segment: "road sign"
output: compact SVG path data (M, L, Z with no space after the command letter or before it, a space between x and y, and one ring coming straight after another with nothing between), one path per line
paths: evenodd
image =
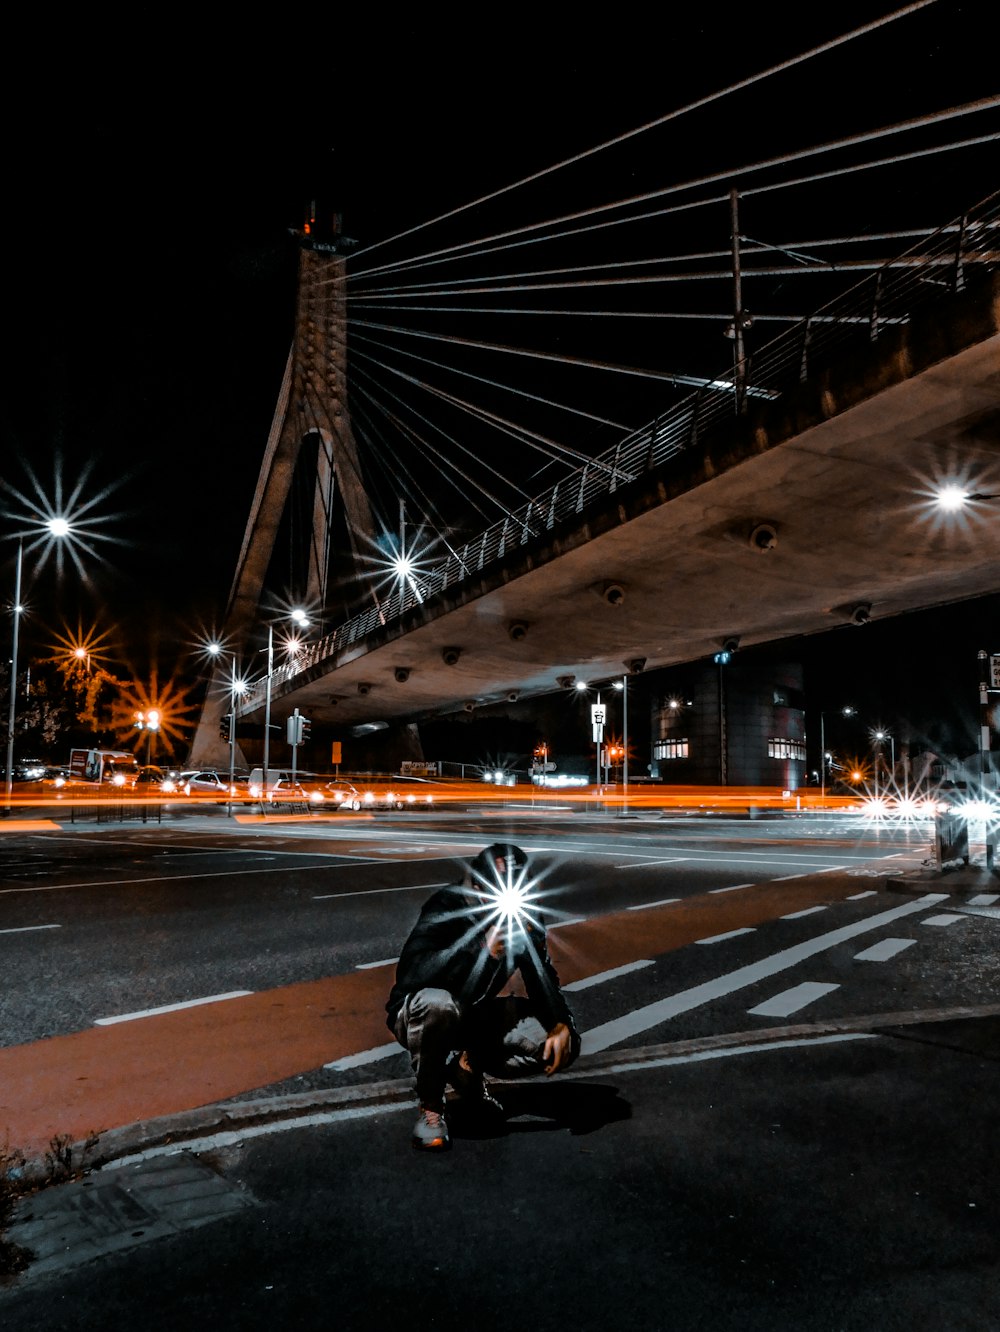
M1000 655L990 655L990 689L1000 690Z
M606 718L606 705L600 704L595 704L591 706L592 725L595 727L601 727L605 724Z

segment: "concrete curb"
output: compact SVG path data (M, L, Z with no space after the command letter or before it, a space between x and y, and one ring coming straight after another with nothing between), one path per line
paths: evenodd
M186 1142L222 1132L237 1132L263 1123L297 1119L307 1115L364 1106L416 1104L410 1078L264 1097L249 1101L216 1103L171 1116L139 1122L104 1132L94 1143L74 1142L63 1155L68 1162L68 1175L100 1169L143 1152L175 1144L180 1151ZM887 1012L815 1023L755 1029L626 1050L607 1050L588 1056L584 1054L563 1077L568 1080L583 1080L601 1076L606 1069L636 1071L665 1061L738 1047L759 1046L859 1032L877 1032L889 1028L1000 1016L1000 1003L985 1006ZM53 1180L52 1166L43 1158L32 1158L16 1176L29 1188Z

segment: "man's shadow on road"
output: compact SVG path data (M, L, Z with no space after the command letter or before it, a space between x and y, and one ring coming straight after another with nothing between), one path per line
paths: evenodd
M448 1105L448 1122L454 1136L464 1138L492 1138L514 1133L549 1131L566 1129L573 1135L589 1134L611 1123L631 1118L631 1105L619 1095L617 1088L608 1085L575 1081L562 1083L535 1082L491 1084L491 1092L503 1107L503 1116L485 1113L456 1100Z

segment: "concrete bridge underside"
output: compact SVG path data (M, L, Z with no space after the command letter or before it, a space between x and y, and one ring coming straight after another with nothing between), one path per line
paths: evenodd
M705 451L694 449L636 480L548 534L543 543L518 548L480 574L425 603L373 636L274 686L271 703L277 720L296 708L326 725L411 721L560 689L560 676L591 680L621 675L631 660L644 657L646 669L696 660L716 652L729 635L745 646L827 630L847 623L855 606L870 606L872 621L1000 590L1000 501L972 503L968 512L946 515L929 501L936 485L955 480L981 492L1000 492L1000 282L995 274L985 286L900 329L776 401L757 405ZM767 550L750 540L761 524L773 527L777 541ZM444 663L445 649L460 650L454 665ZM522 637L511 637L511 624L526 626ZM261 708L241 714L261 721Z

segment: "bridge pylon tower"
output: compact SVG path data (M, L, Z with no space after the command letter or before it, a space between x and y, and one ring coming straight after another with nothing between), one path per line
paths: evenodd
M311 531L303 601L312 613L322 612L328 601L332 525L338 504L344 516L357 581L364 587L365 579L359 557L375 538L375 523L365 486L349 412L346 376L346 256L356 243L342 236L338 216L328 234L318 235L314 205L310 219L297 234L300 242L296 312L294 332L222 627L223 652L216 658L189 755L191 767L223 766L229 763L229 745L219 732L230 709L233 662L242 658L259 621L262 596L279 529L303 446L308 441L315 446L315 473L312 482Z

